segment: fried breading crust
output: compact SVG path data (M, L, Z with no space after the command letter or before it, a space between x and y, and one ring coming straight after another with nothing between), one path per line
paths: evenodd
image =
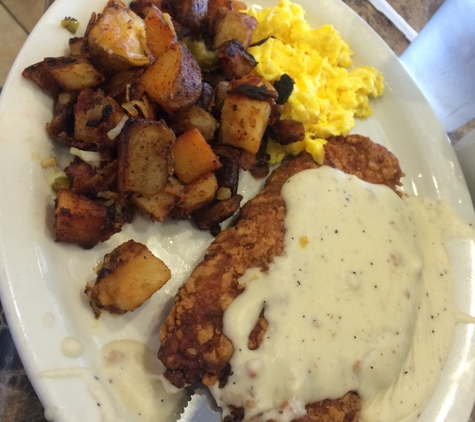
M224 311L243 288L238 281L247 268L256 267L266 270L269 263L283 252L284 222L286 207L280 193L283 184L289 177L303 170L319 167L308 153L303 153L282 165L269 176L262 191L243 206L237 224L221 232L209 247L203 260L196 268L189 279L180 289L175 298L175 303L160 331L161 346L157 355L166 367L165 377L178 388L201 381L206 385L212 385L217 382L224 385L230 372L230 362L233 352L233 345L222 332ZM396 157L383 147L362 136L333 137L325 147L325 164L334 167L372 183L382 183L394 189L400 184L401 171ZM359 400L355 394L350 393L338 400L329 400L307 406L308 415L300 421L356 421L359 408Z

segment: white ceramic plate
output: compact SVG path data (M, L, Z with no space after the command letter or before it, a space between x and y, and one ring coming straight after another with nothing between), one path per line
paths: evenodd
M49 186L54 176L52 169L45 170L40 166L41 159L54 155L66 157L64 152L46 137L44 126L52 117L52 101L32 83L20 77L24 68L47 57L67 54L70 35L59 23L64 16L73 16L82 23L81 34L92 11L100 12L106 1L88 0L56 0L30 36L14 65L1 95L0 116L0 220L1 299L17 346L26 369L49 417L61 422L109 420L96 403L93 392L107 388L100 379L91 387L91 377L100 373L99 349L111 341L125 338L138 340L157 351L159 322L169 308L174 294L201 256L212 236L194 229L187 221L153 225L139 217L121 233L90 251L85 251L75 246L54 243L52 232L54 198ZM365 135L386 146L396 154L406 175L403 186L408 193L446 199L467 221L475 222L472 206L460 168L445 134L428 104L387 45L353 12L339 0L299 0L307 12L307 18L313 26L332 22L355 52L355 65L370 64L380 69L385 76L386 88L383 98L373 101L374 115L357 126L353 132ZM135 312L118 317L105 313L96 322L83 293L85 282L95 280L93 269L107 252L130 237L143 242L172 268L173 277L166 287ZM438 388L431 402L420 418L421 422L468 420L475 394L475 357L474 326L459 326L451 353ZM457 277L456 294L459 307L466 312L475 310L475 295L473 290L475 246L471 245L454 247L454 262ZM70 337L80 340L86 351L78 358L69 358L60 350L63 340ZM59 378L43 377L42 372L48 369L87 368L83 376ZM243 184L247 198L259 188L247 177ZM274 3L266 0L259 3L265 6Z

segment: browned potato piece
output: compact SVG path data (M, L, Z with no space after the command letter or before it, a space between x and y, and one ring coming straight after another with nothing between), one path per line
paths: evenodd
M185 108L190 106L196 102L200 95L202 83L201 76L201 71L196 60L190 52L183 46L178 43L174 44L158 58L156 62L146 70L142 78L142 82L148 95L163 107L166 112L170 113L181 108Z
M194 128L198 129L201 134L206 141L211 141L214 137L214 135L219 125L217 121L213 116L213 115L197 105L193 105L191 108L177 112L174 116L171 123L171 127L177 135L179 135Z
M141 87L139 83L144 71L142 68L133 68L128 70L122 71L108 77L105 83L101 87L107 95L115 99L120 104L133 100L139 100L144 92L143 87Z
M72 188L75 192L89 195L96 195L100 192L108 191L114 188L115 183L117 179L117 160L113 161L102 168L95 169L89 164L83 161L79 157L75 157L72 163L64 169L67 176L71 183Z
M184 196L184 185L179 182L176 178L170 176L167 186L158 194L150 197L146 197L137 193L131 194L130 199L132 202L142 214L149 218L154 222L164 222L179 199Z
M257 154L270 114L271 108L268 102L252 99L239 95L229 94L224 102L221 115L221 124L219 132L219 136L220 142L243 149L251 154Z
M60 190L56 199L55 216L55 220L54 227L56 236L55 241L59 242L74 243L79 245L85 249L90 249L98 243L108 240L112 235L120 230L114 224L108 217L107 208L102 204L69 190Z
M164 13L169 13L169 14L173 12L171 8L170 1L168 0L135 0L130 3L130 8L141 17L145 18L149 11L151 6L155 6Z
M252 40L252 34L257 25L257 20L253 17L241 12L235 10L231 10L226 13L223 18L220 19L216 27L216 33L213 44L214 48L216 49L223 43L232 39L239 41L245 48L248 48Z
M220 232L219 224L231 216L238 210L243 197L239 195L234 195L227 199L214 202L210 206L206 207L194 214L193 218L197 225L202 230L212 230L212 234L216 234Z
M104 76L90 63L84 57L59 57L57 58L46 58L41 62L28 67L23 71L22 75L26 78L31 79L55 99L61 91L78 91L88 87L95 87L104 81Z
M87 283L85 291L97 319L103 309L116 314L122 314L128 311L132 311L140 306L147 300L171 278L171 272L164 262L153 255L146 245L131 240L121 245L105 256L103 265L98 275L94 287Z
M79 56L84 54L86 41L85 38L81 37L75 37L70 39L69 40L69 46L71 55L75 56Z
M94 67L91 63L84 58L80 57L62 57L58 58L47 58L45 61L52 76L64 91L79 91L85 88L97 86L104 81L104 77Z
M158 194L166 185L169 177L173 172L173 164L171 150L171 145L176 137L163 120L158 122L140 119L130 119L124 128L120 137L118 147L118 183L119 191L125 193L136 192L149 197Z
M253 70L257 63L252 55L248 53L245 47L235 39L232 39L221 44L216 51L219 59L220 64L224 74L230 78L238 79L248 74Z
M229 196L235 195L237 194L239 178L239 166L236 158L228 155L220 154L218 156L221 163L222 163L222 167L215 172L216 177L218 182L219 190L218 195L218 199L223 199L219 197L219 193L228 190L229 192Z
M241 11L247 10L248 7L245 2L244 2L237 0L232 0L233 8L236 10L243 10Z
M200 32L204 25L205 21L207 17L208 9L208 0L182 0L180 1L176 1L172 4L175 10L175 17L178 22L196 32Z
M208 18L212 18L215 13L219 10L221 9L228 10L233 10L233 4L232 0L208 0Z
M164 191L162 191L157 194L150 197L147 197L137 193L132 194L130 197L131 201L142 214L154 222L164 222L168 217L172 209L173 209L179 198L175 195Z
M61 87L56 81L51 74L45 60L25 68L23 72L22 71L22 76L33 81L42 89L53 98L56 98L61 91Z
M173 24L169 15L160 11L156 6L152 5L145 19L144 20L146 29L147 43L151 52L156 59L158 57L163 53L173 44L177 42L177 36Z
M236 160L238 164L239 168L245 171L251 170L255 166L256 162L256 154L251 154L243 149L227 145L216 143L218 144L213 145L213 151L220 157L224 156L228 156Z
M124 111L114 99L106 95L100 90L94 90L89 88L81 91L74 107L74 137L77 141L81 141L88 145L115 145L117 140L111 139L105 134L109 131L117 126L125 115Z
M305 129L303 123L293 120L277 120L273 125L268 127L268 135L274 140L278 143L282 145L286 145L304 140L305 136Z
M186 218L190 217L192 213L210 204L215 198L218 187L217 181L214 173L209 173L206 175L185 186L185 192L184 196L176 205L170 214L175 218Z
M91 61L100 68L113 73L136 66L147 66L150 62L146 38L146 34L144 21L137 15L120 1L109 0L102 14L100 14L90 30L87 37Z
M190 183L212 171L217 170L221 165L218 158L214 153L210 145L205 140L197 129L192 129L177 137L172 149L175 162L175 173L178 179L185 184Z

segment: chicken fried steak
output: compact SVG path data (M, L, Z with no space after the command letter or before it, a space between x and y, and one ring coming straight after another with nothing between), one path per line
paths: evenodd
M284 223L286 208L280 193L283 183L293 175L301 171L319 166L308 153L303 153L278 168L269 177L262 191L243 206L237 224L221 232L209 247L203 260L196 268L189 279L180 289L175 298L175 303L160 331L161 346L157 355L166 367L165 377L177 388L200 381L209 386L218 383L224 385L231 370L229 362L233 354L233 345L222 332L224 311L243 289L238 280L248 268L257 267L265 271L274 258L283 253ZM362 136L332 137L325 147L325 164L354 175L370 183L384 184L394 190L400 185L401 172L397 158L383 147ZM356 421L360 405L357 396L351 392L337 400L328 400L307 406L307 415L300 421ZM258 347L267 323L262 313L249 339L249 347ZM238 421L244 417L242 409L236 409L231 419Z

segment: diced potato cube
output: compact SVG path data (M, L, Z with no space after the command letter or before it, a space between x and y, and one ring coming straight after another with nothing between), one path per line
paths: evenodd
M214 153L210 145L205 140L197 129L192 129L178 137L172 147L175 164L175 173L178 179L185 184L190 183L207 174L218 169L221 165L218 158Z
M124 193L130 193L135 192L149 197L158 194L166 186L168 178L173 172L173 161L171 151L171 145L175 139L175 135L162 120L158 122L139 119L131 119L124 128L120 137L118 147L118 158L119 162L118 173L118 182L119 190Z
M54 228L57 242L75 243L86 249L90 249L98 243L105 241L111 237L111 235L119 231L108 217L107 207L100 203L69 190L60 190L56 200Z
M74 37L69 40L69 46L71 55L76 56L84 55L83 54L86 42L86 39L82 37Z
M222 43L234 39L238 41L246 48L248 48L251 42L253 32L257 25L257 21L255 18L236 10L229 10L218 23L213 45L216 50Z
M147 300L171 278L171 272L164 262L153 255L146 245L130 240L118 247L104 257L104 262L94 286L87 283L85 291L96 316L99 317L102 309L118 314L122 314L128 311L132 311L140 306Z
M176 20L186 27L190 28L194 32L200 32L204 27L208 12L208 0L182 0L176 1L173 4L175 11L175 16Z
M211 19L215 13L219 11L220 9L229 10L233 10L233 4L232 0L208 0L208 19Z
M128 69L134 66L144 66L149 65L150 61L148 54L148 49L146 39L146 34L144 21L130 9L126 7L120 2L110 0L104 10L93 24L91 29L88 34L88 42L91 61L101 69L114 73L119 71Z
M204 230L211 230L212 234L217 234L220 230L220 223L233 215L238 209L243 198L242 195L235 195L228 198L214 202L209 206L199 210L199 211L192 216L199 229Z
M172 211L171 215L175 218L187 218L196 211L208 205L215 199L218 188L217 180L214 173L210 173L205 176L185 186L185 192L184 196L176 205Z
M102 90L96 90L90 89L84 89L79 93L77 101L74 106L74 137L77 141L81 141L89 145L95 145L99 146L107 145L109 146L116 145L117 139L113 140L108 137L107 133L118 125L125 115L123 108L112 98L104 95Z
M147 15L144 20L146 29L147 43L154 57L157 58L169 48L173 44L177 43L177 36L173 24L169 15L160 11L156 6L152 5Z
M142 214L149 218L153 221L164 222L177 202L179 197L165 191L159 193L150 197L146 197L140 194L135 193L131 195L130 199L132 202Z
M51 74L55 80L61 87L64 91L79 91L85 88L97 86L104 81L104 76L90 63L85 58L79 57L60 57L58 58L46 58L45 61Z
M156 62L147 69L142 77L142 82L148 95L163 107L166 112L170 113L181 108L189 107L196 102L200 95L202 86L201 71L196 60L187 48L177 43L175 43L157 58Z
M42 89L53 98L56 98L61 91L61 87L60 86L53 77L45 61L43 61L27 67L22 73L22 76L33 81Z
M171 126L175 133L175 134L180 135L185 132L194 128L198 129L201 134L206 141L212 141L215 133L219 125L217 121L212 114L208 112L198 105L193 105L191 108L181 111L176 112L171 122Z
M219 139L221 143L231 145L243 149L251 154L257 154L270 116L271 108L268 102L254 99L239 95L229 94L226 98L223 105L221 116L221 123L219 133Z

